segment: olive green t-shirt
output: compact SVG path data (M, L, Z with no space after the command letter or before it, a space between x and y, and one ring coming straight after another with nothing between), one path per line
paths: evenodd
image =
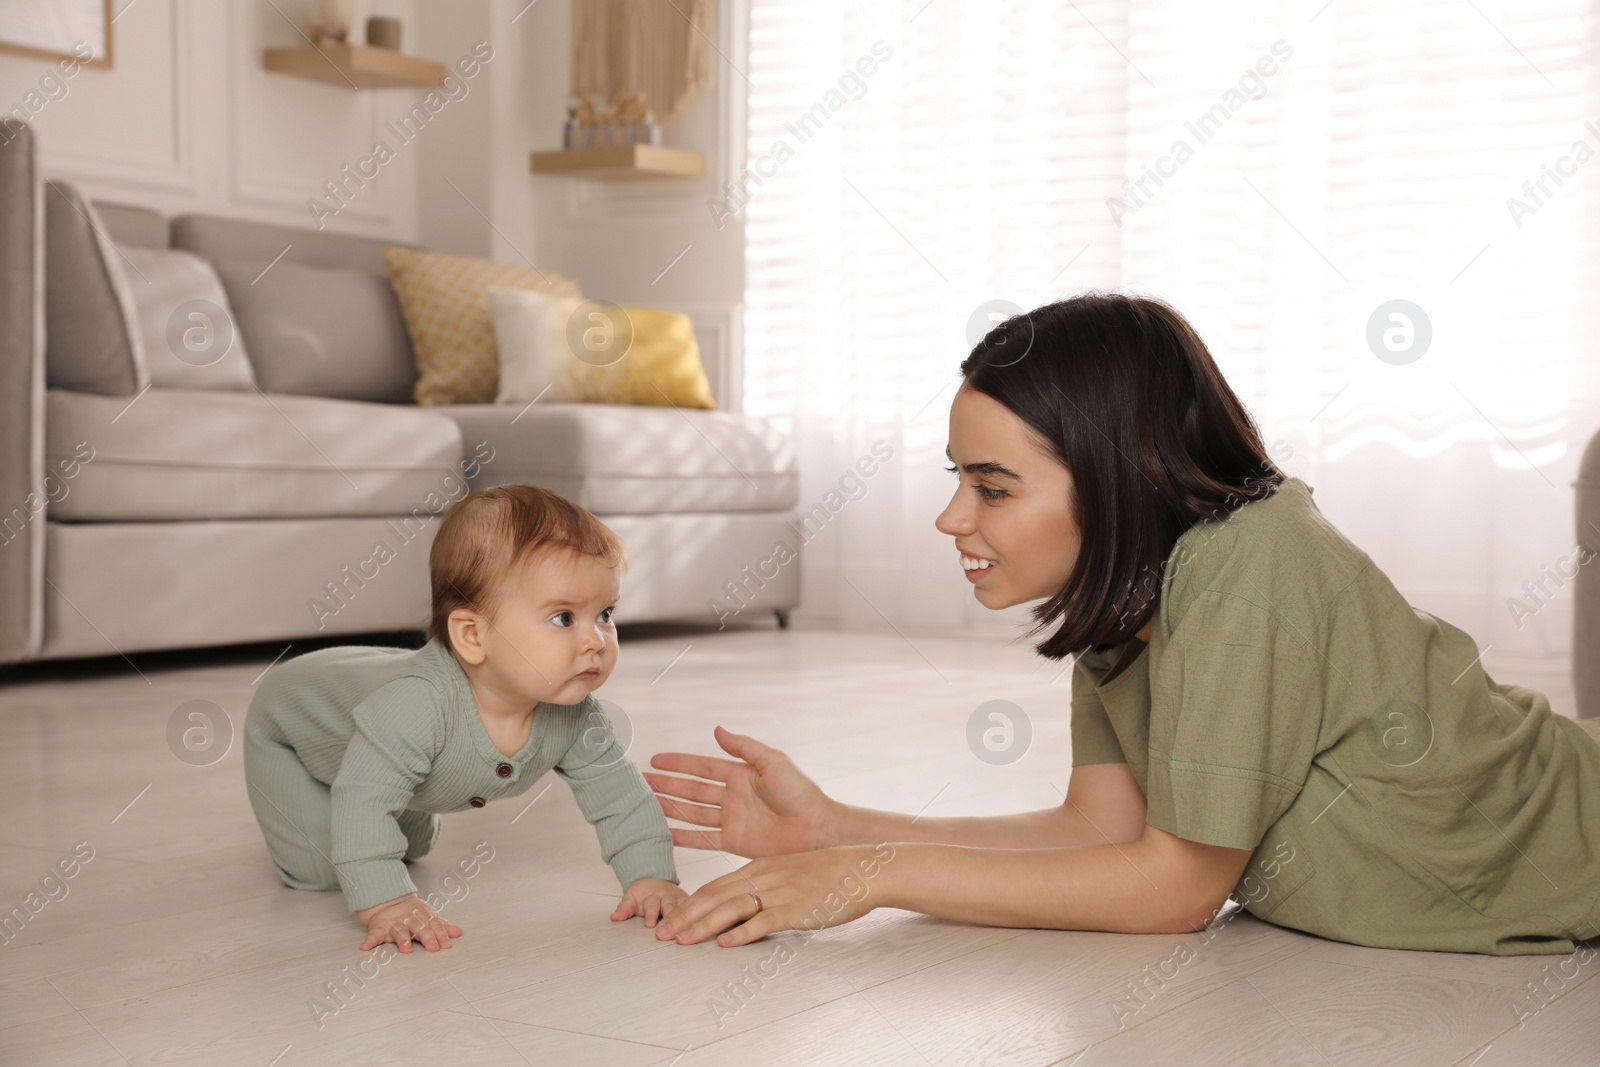
M1337 940L1378 947L1505 954L1573 952L1575 941L1600 935L1600 732L1552 712L1545 695L1492 680L1482 668L1479 648L1467 633L1409 604L1371 559L1321 516L1304 481L1290 477L1274 495L1196 524L1179 538L1169 558L1148 646L1137 639L1079 656L1073 672L1072 739L1074 765L1126 761L1147 797L1149 825L1197 842L1254 850L1234 895L1261 919Z

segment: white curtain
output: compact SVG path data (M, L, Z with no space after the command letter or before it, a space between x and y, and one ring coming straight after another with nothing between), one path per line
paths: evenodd
M1572 484L1586 439L1600 424L1600 362L1588 348L1595 327L1600 120L1589 73L1590 32L1579 0L1335 0L1331 4L906 0L750 0L748 177L728 202L747 224L745 410L780 420L797 438L803 463L802 506L845 500L805 549L805 613L859 623L1019 628L1025 611L990 612L975 603L949 540L931 526L955 484L942 469L949 401L975 309L997 299L1025 308L1094 286L1159 294L1192 319L1269 439L1294 450L1284 466L1314 486L1321 511L1375 559L1413 603L1473 632L1495 676L1559 691L1570 654L1571 584L1524 591L1573 551ZM849 496L827 494L881 440L895 455Z

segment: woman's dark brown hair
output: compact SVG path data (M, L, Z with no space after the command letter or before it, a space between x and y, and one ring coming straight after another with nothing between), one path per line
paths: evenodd
M1136 634L1155 614L1165 565L1179 536L1203 518L1223 518L1245 503L1272 495L1286 477L1267 455L1257 425L1226 382L1199 335L1175 309L1155 298L1091 291L1014 316L990 330L959 367L966 385L995 399L1024 421L1043 445L1072 474L1072 510L1083 539L1076 565L1061 590L1033 610L1033 636L1058 620L1061 624L1035 650L1052 659L1117 644Z

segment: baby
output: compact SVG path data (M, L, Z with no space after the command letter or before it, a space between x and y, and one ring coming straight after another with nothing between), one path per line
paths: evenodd
M360 646L334 647L299 656L270 673L250 705L244 731L244 764L250 800L281 879L293 889L342 890L367 931L363 951L390 941L409 954L413 938L434 952L462 933L419 896L404 864L428 853L440 834L440 813L483 807L488 801L524 794L550 769L567 781L624 890L613 921L640 915L651 928L687 896L677 884L670 832L654 794L618 743L594 693L611 675L618 653L613 611L627 554L617 536L593 515L555 492L526 484L475 490L447 509L431 549L432 612L425 646L415 651Z

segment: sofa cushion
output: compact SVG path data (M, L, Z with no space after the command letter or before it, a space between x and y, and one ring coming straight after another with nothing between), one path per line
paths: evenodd
M152 388L132 401L50 389L46 404L46 457L51 466L77 459L77 473L48 507L51 520L108 521L403 516L423 507L436 514L431 498L464 496L461 434L453 420L417 408L266 394Z
M498 358L498 381L495 404L522 404L536 400L548 404L583 401L581 375L584 366L566 342L569 322L584 302L576 295L544 293L536 290L487 288Z
M625 305L616 310L630 321L631 343L619 359L583 359L585 401L630 405L658 405L713 410L716 406L702 363L692 321L685 314L665 309Z
M284 261L221 259L214 264L228 294L242 337L246 338L257 382L264 392L393 403L410 403L416 378L415 363L399 307L388 279L359 268L316 266Z
M487 292L498 353L499 383L495 403L556 402L576 401L631 405L658 405L708 409L716 407L704 369L691 320L681 313L646 307L625 307L531 290L490 288Z
M94 206L108 236L118 244L154 248L169 248L169 227L166 217L159 212L147 207L94 200Z
M133 296L146 364L152 386L159 388L256 391L250 357L226 295L213 267L199 256L181 250L118 244L117 250L128 271L126 277Z
M784 510L798 500L798 473L789 440L768 422L726 412L582 403L525 405L443 405L427 409L455 419L466 442L486 441L493 451L474 478L473 488L524 481L552 488L599 515Z
M388 277L383 250L396 242L247 220L232 217L185 213L171 220L171 243L215 262L224 259L258 260L265 265L282 256L282 262L362 269L381 277Z
M418 375L414 396L418 404L487 403L495 399L498 382L498 356L487 290L492 287L532 289L581 298L581 289L575 281L560 274L468 256L422 252L393 245L384 254L413 346Z
M67 182L49 181L45 190L47 383L50 387L114 396L131 396L149 384L133 298L116 250L92 204Z

